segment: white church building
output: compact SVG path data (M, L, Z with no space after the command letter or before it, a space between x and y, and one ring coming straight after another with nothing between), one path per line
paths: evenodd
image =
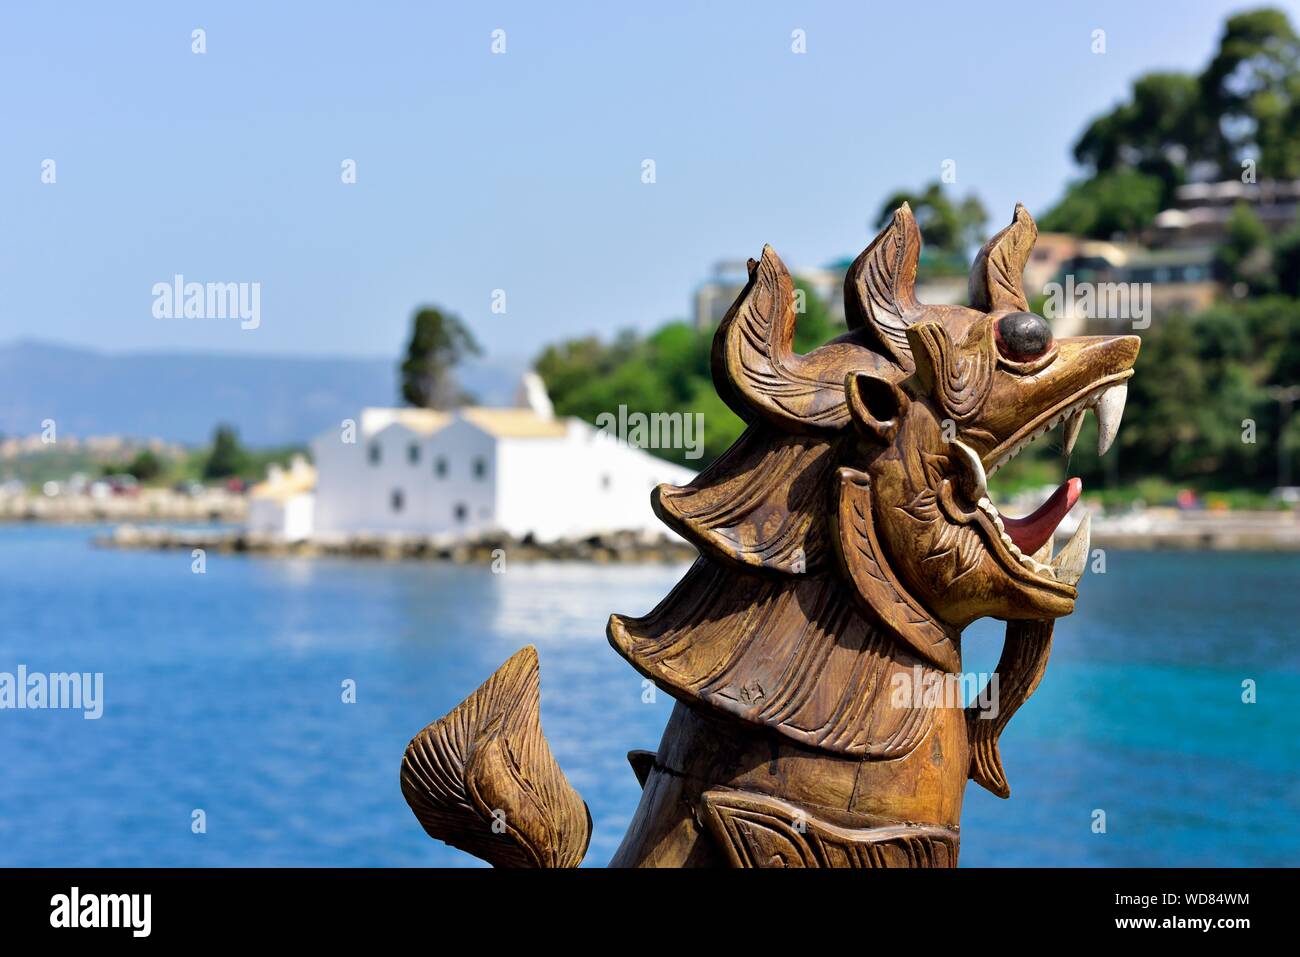
M686 484L695 473L631 446L579 419L554 417L540 381L533 375L525 384L526 408L470 407L448 412L409 408L366 408L359 417L319 434L310 444L315 467L314 490L303 492L303 472L281 475L253 489L252 501L262 503L249 527L286 538L326 540L361 535L456 537L492 531L544 541L622 530L668 533L650 509L650 492L658 483ZM279 531L273 504L284 502Z

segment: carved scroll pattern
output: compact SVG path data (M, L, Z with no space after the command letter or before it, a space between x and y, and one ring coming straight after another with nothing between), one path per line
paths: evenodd
M710 790L703 795L705 823L733 867L760 868L879 868L956 867L960 839L956 830L935 826L913 825L867 828L849 828L825 821L803 809L767 795L729 790Z
M919 349L924 350L935 383L937 396L945 413L960 422L968 421L977 415L991 391L992 376L996 365L996 352L993 344L991 326L987 323L975 324L959 348L954 346L945 328L937 323L923 323L910 328L908 337L912 337L914 356Z

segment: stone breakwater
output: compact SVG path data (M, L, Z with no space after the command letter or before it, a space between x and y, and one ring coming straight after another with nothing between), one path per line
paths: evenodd
M670 535L612 532L582 538L543 542L491 533L468 539L373 535L295 542L238 528L190 527L122 524L93 540L102 548L156 550L179 549L289 557L342 557L387 560L427 560L486 565L503 556L507 561L582 561L604 563L674 563L693 560L698 552L686 542ZM1093 519L1091 548L1134 550L1300 551L1300 523L1295 512L1180 513L1173 510L1153 509L1141 514ZM180 519L204 523L207 514L190 514ZM165 516L146 514L143 519L168 520Z
M318 541L288 542L273 536L243 530L120 525L111 532L97 536L93 543L102 548L157 550L185 550L202 549L206 552L255 554L276 557L344 557L395 561L404 560L444 561L465 564L489 564L502 559L507 562L570 561L605 563L678 563L695 559L697 550L680 539L627 532L612 532L576 539L542 542L499 534L486 534L470 539L455 540L431 538L365 535Z
M1140 550L1271 551L1300 551L1300 519L1296 511L1181 511L1154 508L1141 512L1093 520L1091 540L1092 547Z
M70 495L48 496L27 493L0 496L0 522L42 522L74 524L159 521L200 523L205 522L242 523L247 517L247 501L243 496L216 490L193 496L168 490L150 489L135 495L97 497L89 495Z

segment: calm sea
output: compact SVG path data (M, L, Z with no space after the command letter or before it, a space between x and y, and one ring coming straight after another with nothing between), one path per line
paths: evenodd
M0 670L104 672L104 715L94 722L76 712L0 710L0 865L472 865L473 859L425 837L400 796L397 770L408 738L456 704L517 648L534 643L541 657L544 727L559 762L589 804L596 826L587 863L603 864L616 848L639 791L623 755L630 748L655 748L672 703L666 695L644 704L640 679L607 645L602 630L609 612L643 613L668 591L682 567L511 566L499 576L484 568L209 556L205 575L192 574L190 554L98 551L89 545L93 529L11 526L0 529ZM1105 574L1086 577L1078 612L1058 626L1053 660L1043 684L1002 738L1012 794L1008 802L968 787L961 852L963 865L1300 865L1300 555L1112 553ZM1000 624L986 623L967 634L966 668L991 671L1001 640ZM1241 703L1246 680L1256 683L1257 704ZM204 811L207 833L192 833L194 810ZM347 679L356 682L356 703L340 700ZM1105 813L1105 833L1093 832L1098 810Z

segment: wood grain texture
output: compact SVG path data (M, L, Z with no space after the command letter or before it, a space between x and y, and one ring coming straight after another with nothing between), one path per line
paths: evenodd
M707 795L719 791L769 798L797 809L802 816L853 830L875 830L905 823L955 830L960 814L962 786L967 774L966 722L961 708L938 708L933 714L933 724L922 746L890 760L834 754L715 711L676 703L647 776L635 816L609 866L624 867L729 866L733 863L706 823ZM792 811L780 815L789 822Z
M732 448L703 471L695 481L685 486L660 485L652 494L652 506L661 520L707 555L745 570L763 570L787 574L810 574L822 570L829 559L825 501L827 481L836 457L835 440L781 433L761 424L750 426Z
M796 805L763 795L737 791L715 790L704 793L705 822L733 867L766 868L924 868L957 866L959 837L955 830L942 827L906 824L875 828L850 828L829 822Z
M959 634L956 629L938 622L908 591L894 573L876 535L871 515L873 509L869 476L853 469L842 468L838 470L839 490L836 524L837 557L845 575L855 586L852 592L859 607L883 628L905 643L922 658L947 672L960 670Z
M895 636L870 624L855 608L837 576L821 575L779 580L734 573L707 559L700 559L656 610L642 618L611 617L607 630L610 643L638 670L681 701L714 709L830 753L854 756L897 757L914 750L930 730L934 710L926 705L902 709L888 706L895 676L909 676L915 667L933 671L935 665L901 651Z
M409 743L402 763L401 784L403 794L427 834L499 866L516 867L577 867L585 853L591 828L587 807L556 764L542 733L539 720L540 686L536 649L529 645L509 659L476 691L449 714L426 727Z
M845 315L850 329L865 329L879 348L900 368L910 371L913 365L905 332L922 311L914 292L915 277L921 249L921 237L910 206L905 203L895 213L890 224L854 261L847 270L844 285Z
M969 290L972 307L983 312L1026 311L1030 308L1022 286L1022 275L1037 237L1036 224L1024 206L1017 203L1011 224L992 237L978 253L970 274Z
M627 752L627 758L639 785L644 788L647 782L648 776L654 765L655 753L647 750L635 749Z
M982 323L970 325L958 346L942 323L926 322L909 327L906 334L916 366L917 386L926 393L933 396L943 415L959 423L967 423L977 416L990 395L993 373L998 361L991 324Z
M792 351L797 315L793 282L787 268L770 246L765 246L759 261L749 260L749 282L723 319L715 335L711 360L714 382L721 398L748 423L763 419L782 430L803 433L837 432L848 423L841 390L846 375L854 371L879 368L883 359L862 346L863 337L853 332L804 356Z

